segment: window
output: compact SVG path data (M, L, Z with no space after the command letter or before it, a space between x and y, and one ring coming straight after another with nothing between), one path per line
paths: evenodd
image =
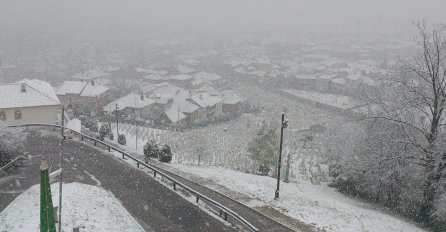
M15 120L19 120L22 119L22 114L20 110L16 110L14 114L15 116Z
M7 119L6 112L4 111L0 111L0 120L2 121L6 121Z

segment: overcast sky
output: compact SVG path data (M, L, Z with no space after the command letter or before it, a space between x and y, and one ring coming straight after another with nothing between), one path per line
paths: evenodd
M274 33L281 36L322 32L358 34L371 32L375 33L399 31L405 31L409 29L411 20L427 19L431 22L446 22L446 1L442 0L139 0L29 0L25 1L17 0L0 0L0 31L6 35L13 34L41 33L50 35L54 34L91 33L105 34L110 33L127 33L138 36L142 35L147 36L168 33L179 37L184 34L199 35L204 33L215 34L238 34L242 32L251 32Z

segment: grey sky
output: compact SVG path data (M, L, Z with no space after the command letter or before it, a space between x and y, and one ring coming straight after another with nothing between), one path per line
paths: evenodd
M273 32L279 35L289 35L326 32L333 33L363 34L369 32L385 32L404 31L411 27L410 21L424 18L432 22L446 22L446 1L438 0L152 0L142 1L130 0L126 1L116 0L42 0L36 1L0 0L0 29L6 34L13 32L30 33L67 34L88 32L97 33L128 33L136 36L141 35L147 36L167 33L175 35L208 33L213 34L237 34L241 32Z

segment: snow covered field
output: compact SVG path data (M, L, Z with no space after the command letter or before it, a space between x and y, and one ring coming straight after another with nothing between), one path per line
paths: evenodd
M353 98L347 96L334 94L324 93L313 91L298 90L290 89L285 89L284 92L286 92L296 96L316 102L335 107L342 109L349 109L354 107L358 105Z
M211 166L201 166L177 164L172 164L173 167L183 172L189 173L196 176L210 180L219 185L224 186L232 190L260 200L265 204L271 205L288 215L307 224L312 224L319 228L328 231L359 232L357 231L384 232L419 232L424 231L414 225L399 218L374 207L370 204L366 203L347 197L324 184L320 185L314 185L307 181L302 181L298 183L281 183L280 199L277 201L273 199L276 185L276 179L268 177L247 174L219 167ZM247 202L248 205L257 206L262 206L257 203L253 203ZM210 188L216 188L213 185L206 182Z
M99 187L78 183L63 184L64 195L63 196L63 211L62 219L63 223L62 228L63 231L72 231L73 228L79 227L81 231L102 231L106 232L141 231L145 231L114 196L103 189ZM40 211L40 185L35 185L19 196L0 213L0 231L17 232L25 232L39 231ZM59 183L51 184L53 203L54 207L58 206Z

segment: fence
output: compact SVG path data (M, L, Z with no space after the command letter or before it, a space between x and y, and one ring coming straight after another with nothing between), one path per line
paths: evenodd
M249 222L238 214L220 203L196 191L163 172L162 170L152 165L146 163L142 161L122 150L112 145L87 135L74 131L71 132L78 136L79 136L82 141L86 139L94 142L95 147L98 143L108 148L109 153L112 150L119 152L122 156L123 160L126 157L136 162L137 167L143 166L147 168L153 172L154 179L158 175L171 182L174 190L177 190L177 187L180 187L187 192L195 196L195 202L198 204L200 200L206 204L218 210L220 216L226 221L228 221L228 215L240 223L246 228L250 230L255 232L259 231L256 227ZM30 127L49 127L54 129L59 128L60 130L61 126L60 125L40 124L24 124L22 125L9 126L10 128L23 127L27 129Z

